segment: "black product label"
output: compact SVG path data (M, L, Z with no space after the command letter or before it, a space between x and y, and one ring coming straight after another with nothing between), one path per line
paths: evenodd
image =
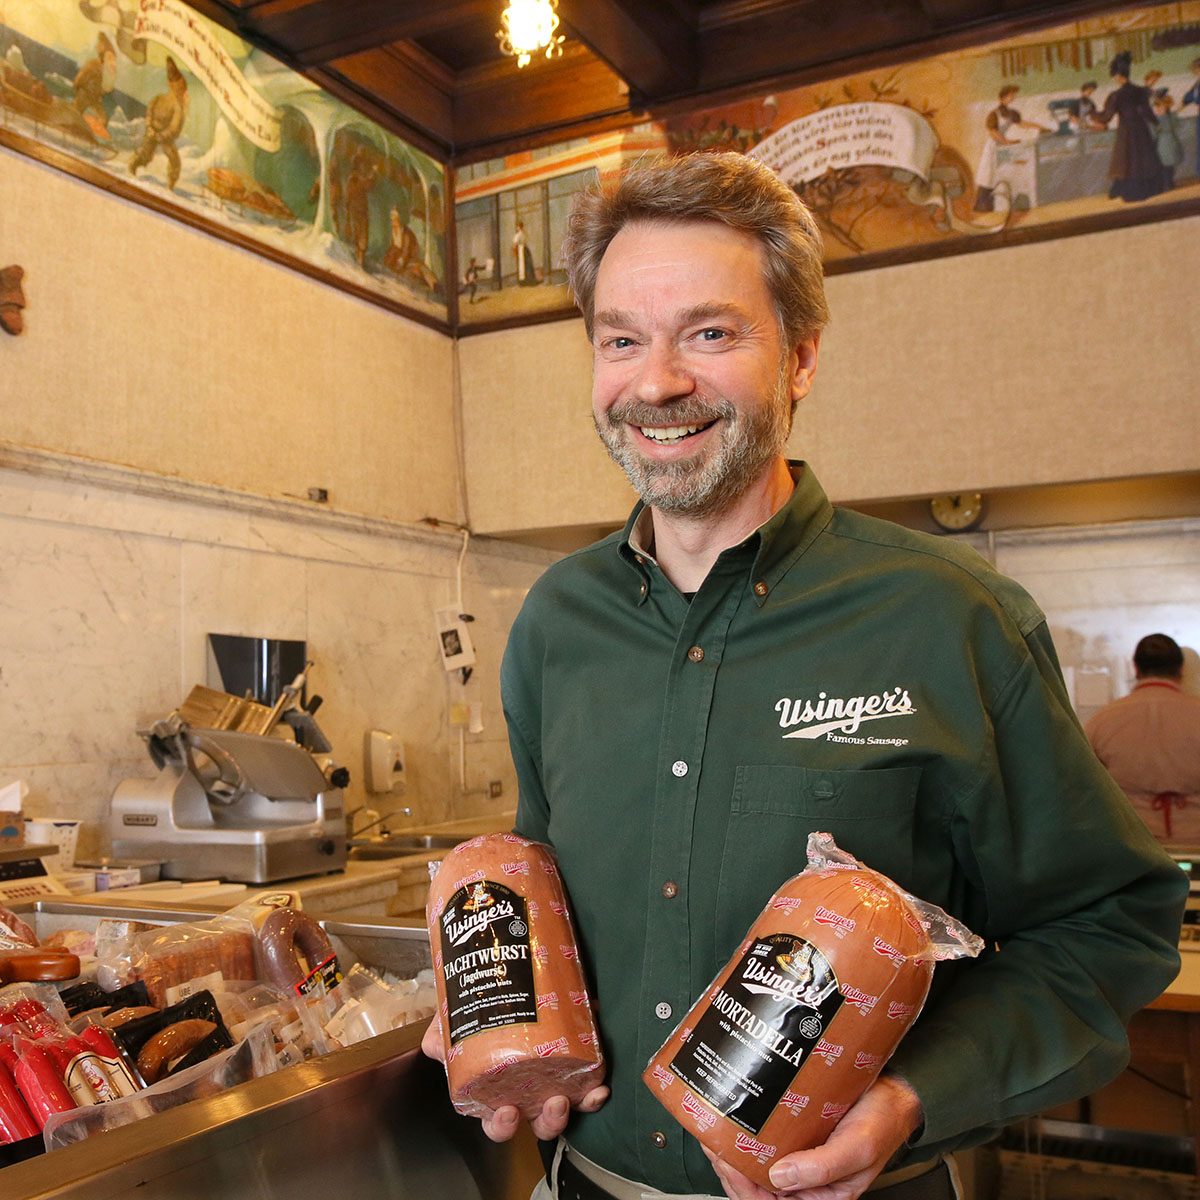
M798 1070L815 1048L820 1054L823 1034L844 1001L835 974L824 954L803 939L784 932L758 937L747 950L724 985L716 991L671 1064L671 1070L711 1106L751 1133L756 1135L788 1091Z
M538 1021L526 901L521 895L497 883L483 880L463 886L452 896L439 921L451 1045L488 1029Z

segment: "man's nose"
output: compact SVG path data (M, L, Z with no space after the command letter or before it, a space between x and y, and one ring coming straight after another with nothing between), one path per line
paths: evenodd
M651 342L644 356L635 383L637 398L647 403L660 404L691 394L695 388L695 379L678 348L671 344Z

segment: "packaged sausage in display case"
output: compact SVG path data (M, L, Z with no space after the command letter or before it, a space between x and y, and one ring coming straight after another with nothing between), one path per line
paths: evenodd
M515 1105L527 1116L536 1116L546 1098L563 1094L575 1104L603 1081L605 1066L563 884L550 848L511 834L495 834L465 842L447 854L431 883L427 910L441 1029L451 1101L458 1112L477 1117L505 1105Z
M755 1182L770 1190L769 1167L779 1157L821 1144L879 1074L922 1008L937 961L977 955L984 943L941 909L919 900L838 848L830 834L813 833L808 840L808 867L778 888L731 958L647 1066L642 1079L673 1117L715 1154Z

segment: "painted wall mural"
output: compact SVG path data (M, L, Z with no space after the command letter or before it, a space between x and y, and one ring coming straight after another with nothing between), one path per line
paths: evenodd
M0 0L0 141L129 196L186 216L219 234L410 315L447 321L446 176L445 167L177 0Z
M821 225L830 270L849 269L1162 217L1200 211L1200 2L1125 10L1016 38L712 108L639 127L635 135L609 135L594 147L571 143L460 170L455 190L460 249L460 288L474 288L460 315L463 323L564 308L570 303L555 256L562 226L540 211L537 190L583 186L585 166L605 175L639 154L733 149L759 157L775 169L812 208ZM533 247L534 285L518 277L513 253L521 236Z

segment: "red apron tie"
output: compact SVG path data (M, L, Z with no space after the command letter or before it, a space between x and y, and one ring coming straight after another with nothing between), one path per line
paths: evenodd
M1183 808L1186 802L1183 794L1172 792L1166 792L1153 796L1151 800L1151 809L1163 813L1166 839L1170 840L1172 836L1172 827L1171 812L1172 808Z

